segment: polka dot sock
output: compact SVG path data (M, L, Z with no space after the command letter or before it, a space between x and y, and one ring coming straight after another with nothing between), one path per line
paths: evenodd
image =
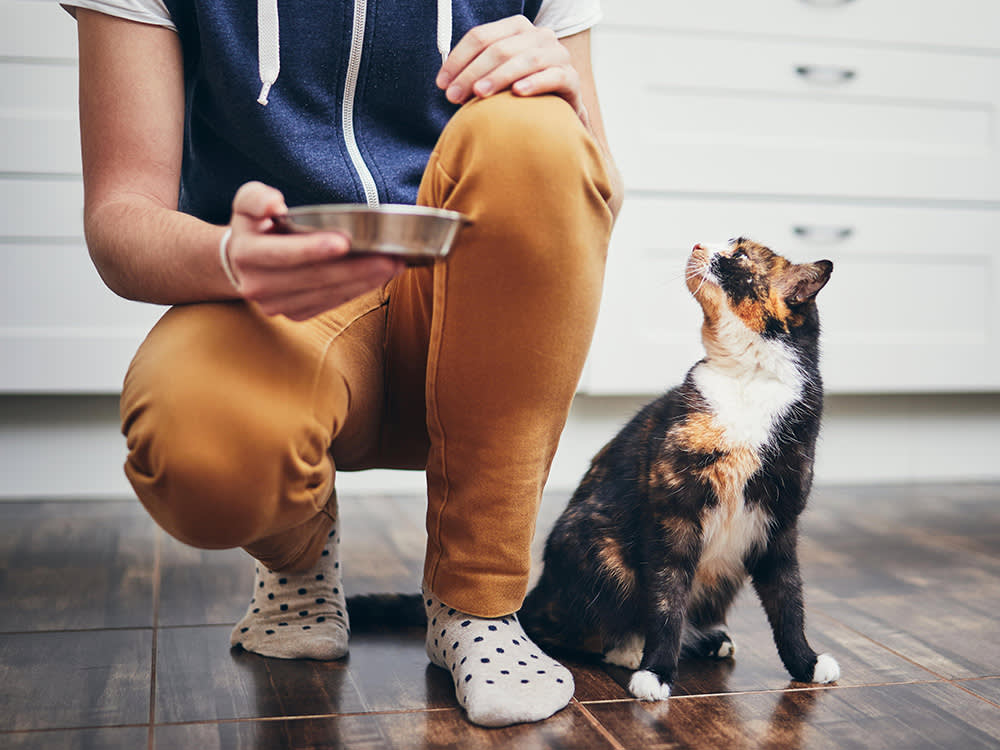
M574 681L569 671L544 653L527 637L515 615L494 619L488 619L467 615L449 607L427 591L424 598L428 621L426 649L432 663L449 671L455 683L457 698L471 722L484 726L496 727L545 719L566 706L574 695Z
M258 561L255 572L254 593L245 615L232 631L230 641L232 645L264 656L289 659L302 658L329 660L341 658L348 653L349 624L339 565L339 539L334 526L317 565L305 573L289 574L271 571Z

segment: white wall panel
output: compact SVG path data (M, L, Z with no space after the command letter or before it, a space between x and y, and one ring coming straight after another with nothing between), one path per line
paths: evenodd
M41 61L62 61L75 65L77 50L76 26L71 16L53 0L1 0L0 5L0 57L31 59Z
M79 141L75 21L57 3L46 0L0 0L0 155L0 393L116 393L134 349L162 310L119 299L103 285L88 257L83 238L83 201Z

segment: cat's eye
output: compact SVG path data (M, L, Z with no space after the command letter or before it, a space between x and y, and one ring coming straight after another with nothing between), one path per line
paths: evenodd
M732 253L731 258L735 259L738 258L744 258L748 257L747 252L743 248L739 248Z

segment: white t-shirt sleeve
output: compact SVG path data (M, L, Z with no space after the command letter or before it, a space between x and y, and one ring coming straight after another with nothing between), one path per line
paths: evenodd
M536 26L548 28L554 31L558 37L563 37L578 33L596 25L601 18L600 0L543 0L534 22Z
M176 31L176 27L165 5L163 0L60 0L60 4L71 14L75 16L75 8L84 8L133 21L167 27Z

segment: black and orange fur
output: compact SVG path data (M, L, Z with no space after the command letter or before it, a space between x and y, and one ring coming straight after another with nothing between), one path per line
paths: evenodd
M542 645L602 652L607 660L636 669L630 688L637 697L653 700L668 697L682 649L704 657L726 658L735 650L725 627L726 611L749 576L769 617L781 661L796 681L835 681L840 669L829 655L817 656L805 639L802 585L797 554L797 522L810 491L823 396L819 365L819 320L814 297L830 278L832 262L793 264L761 245L740 237L715 252L697 244L688 263L688 287L704 312L703 336L707 356L690 369L684 382L641 410L598 454L547 540L541 577L518 614L528 633Z

